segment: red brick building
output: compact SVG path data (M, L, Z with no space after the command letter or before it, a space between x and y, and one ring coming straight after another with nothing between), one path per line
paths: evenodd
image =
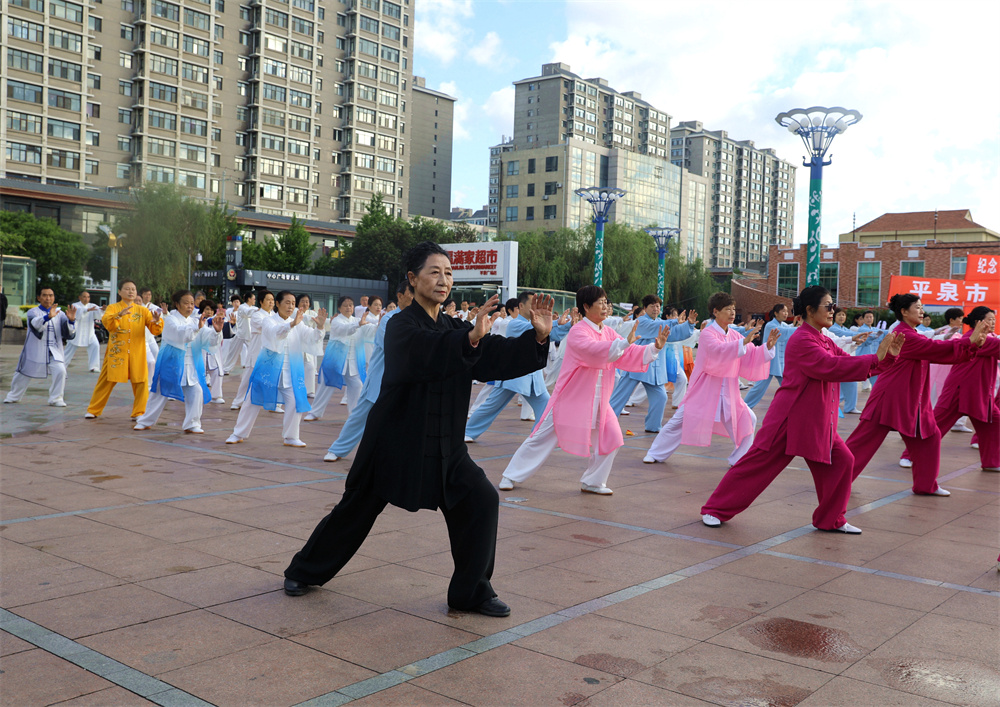
M1000 242L940 242L931 240L920 244L905 244L899 241L885 241L877 245L857 243L840 243L838 247L824 247L821 252L820 283L832 292L836 303L847 308L884 308L888 299L890 279L893 275L906 275L918 277L964 279L967 254L1000 255ZM745 277L732 280L732 294L736 298L738 312L745 318L762 314L779 301L791 305L791 299L806 285L806 244L790 248L770 246L767 278Z

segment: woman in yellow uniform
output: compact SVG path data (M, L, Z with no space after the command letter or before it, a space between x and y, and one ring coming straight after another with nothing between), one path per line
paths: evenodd
M90 419L98 417L102 412L115 385L120 382L131 381L134 397L132 420L144 414L149 392L145 332L147 328L154 335L159 335L164 327L160 311L152 312L137 301L137 289L134 281L126 279L122 282L119 292L120 301L107 306L101 322L110 335L105 357L85 418Z

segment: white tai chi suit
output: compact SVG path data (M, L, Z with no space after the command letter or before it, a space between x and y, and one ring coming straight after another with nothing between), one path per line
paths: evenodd
M183 371L180 382L185 413L182 430L201 432L201 418L204 400L203 381L198 378L205 373L203 366L201 375L197 370L193 349L197 349L197 356L202 357L201 350L218 346L222 339L222 332L216 332L209 319L199 330L200 317L196 315L185 317L175 308L165 318L158 358L163 359L177 350L183 351ZM163 394L167 392L163 362L151 379L151 388L145 412L136 421L136 428L149 427L155 425L167 402L171 398Z
M245 325L241 328L241 320L249 316L245 309L248 305L242 304L237 308L226 308L227 322L231 316L235 315L236 323L232 330L233 336L229 339L224 339L221 346L223 367L224 373L229 374L238 363L245 362L245 350L247 341L249 337L249 327Z
M222 340L221 338L210 347L205 349L204 353L208 378L208 385L211 392L211 400L205 402L211 402L220 404L225 402L223 397L222 384L224 372L221 345Z
M155 368L155 364L159 349L155 336L147 327L145 331L146 356L148 371L148 376L147 381L152 380ZM158 312L162 315L164 314L161 308L152 302L142 305L150 311L154 313Z
M304 353L305 381L307 393L309 397L315 396L316 391L319 360L324 354L323 341L329 329L327 318L321 331L322 336L316 341L309 341L305 343ZM310 309L303 314L302 323L311 329L317 329L316 322L317 311Z
M49 310L39 305L29 310L26 315L28 330L16 371L12 377L11 388L4 401L6 403L16 403L24 396L31 379L42 379L51 375L52 381L50 385L48 403L55 406L65 406L63 399L66 376L65 356L63 342L64 337L74 336L75 326L61 310L52 318Z
M347 399L348 413L352 412L358 403L363 383L364 366L363 351L359 321L356 317L346 317L339 313L329 324L329 344L324 355L323 368L324 372L335 365L337 369L333 374L339 373L342 378L342 385ZM333 396L340 388L330 383L340 382L335 375L329 381L325 375L319 383L310 414L309 419L320 419ZM359 365L359 354L362 359Z
M252 431L256 419L263 406L253 403L253 391L258 389L257 379L261 379L260 387L280 399L279 404L283 404L283 419L282 434L285 442L298 441L301 419L309 408L303 381L297 381L303 387L299 390L292 374L291 357L297 357L296 367L301 370L304 345L307 341L318 340L321 334L318 330L299 325L291 326L295 318L284 319L275 312L264 318L261 328L261 349L254 366L258 373L251 381L251 394L242 404L232 436L245 440ZM263 371L265 352L274 360L280 359L281 363L272 370Z
M259 353L261 345L261 327L263 320L271 314L255 306L241 305L241 313L246 307L246 313L238 316L237 324L239 328L244 323L248 333L246 339L246 355L242 364L243 368L238 389L233 399L231 409L235 410L240 408L248 390L249 380L256 358Z
M78 348L87 348L88 368L90 372L99 372L101 367L100 350L100 344L95 331L95 321L99 321L102 314L102 308L92 303L84 304L79 301L71 305L75 311L76 336L65 344L65 364L68 368Z

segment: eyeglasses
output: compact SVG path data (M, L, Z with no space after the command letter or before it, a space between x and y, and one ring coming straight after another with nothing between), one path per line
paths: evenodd
M830 302L832 303L822 304L820 306L821 308L825 308L828 312L832 312L833 311L837 308L837 304Z

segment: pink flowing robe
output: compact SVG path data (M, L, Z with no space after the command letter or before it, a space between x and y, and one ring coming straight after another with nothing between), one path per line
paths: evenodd
M754 443L759 449L770 450L783 425L788 424L789 433L785 435L785 447L779 451L790 456L800 456L808 460L826 464L832 464L832 449L837 426L840 382L861 381L890 368L895 359L887 355L881 363L875 354L852 356L841 350L833 340L809 324L802 324L787 344L785 374L781 386L775 394Z
M970 360L959 364L953 365L939 396L938 404L943 410L956 404L959 413L987 422L996 422L998 418L997 399L991 394L994 388L997 376L997 360L1000 356L1000 339L994 336L988 336L985 342L976 352L976 356ZM973 332L971 328L962 338L969 339ZM942 435L949 430L941 430Z
M599 375L603 371L601 395L597 418L598 440L598 454L605 455L622 446L624 442L617 416L613 413L609 402L615 381L613 370L618 369L636 372L646 371L647 367L643 362L644 346L631 344L616 361L609 362L608 357L612 342L624 338L607 324L598 331L584 319L572 327L562 345L566 348L559 376L547 407L539 420L539 425L551 411L559 446L569 454L586 457L591 455L592 422L595 396ZM532 434L539 428L537 424Z
M715 420L721 395L725 395L733 415L734 444L739 445L745 438L753 433L754 419L740 395L738 378L742 376L748 380L757 381L768 377L771 363L766 346L746 345L744 355L739 357L740 341L745 337L731 327L724 333L719 326L709 324L701 333L691 379L684 399L684 420L681 444L697 446L709 446L713 434L729 437L724 423Z

